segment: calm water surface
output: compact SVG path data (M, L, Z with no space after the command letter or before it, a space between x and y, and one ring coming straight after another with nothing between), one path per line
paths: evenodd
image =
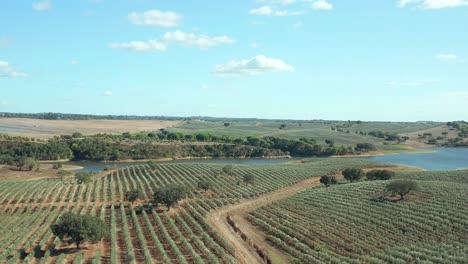
M447 170L468 169L468 148L433 148L435 152L431 153L405 154L399 154L371 157L367 159L393 164L403 165L417 167L428 170Z

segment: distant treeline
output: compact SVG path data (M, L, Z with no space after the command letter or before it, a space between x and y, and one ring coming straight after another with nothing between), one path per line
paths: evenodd
M466 140L468 137L468 122L462 121L456 121L452 122L448 122L447 125L448 126L458 131L458 137L453 139L449 139L446 145L448 146L457 147L467 147L468 145L468 141Z
M85 160L93 160L97 161L106 160L174 158L199 157L230 157L234 158L255 157L269 157L288 156L306 157L321 156L342 155L375 150L375 146L369 143L358 144L354 147L348 146L334 146L330 139L327 146L321 146L312 139L291 140L273 137L258 138L254 137L240 138L233 138L202 133L187 136L180 133L165 133L165 139L176 144L165 144L141 140L141 133L133 135L124 133L123 135L109 135L93 136L93 138L75 138L71 136L56 137L44 143L18 140L10 140L0 141L0 163L9 164L21 157L29 157L39 160L55 160L62 159ZM214 142L211 144L190 144L190 142ZM157 135L146 135L151 138L159 139ZM183 141L187 141L183 144L177 144ZM192 140L187 142L188 137Z
M94 120L98 119L115 120L183 120L186 118L180 117L158 116L147 116L125 115L99 115L77 114L55 113L11 113L1 112L0 117L15 118L29 118L33 119L56 120Z

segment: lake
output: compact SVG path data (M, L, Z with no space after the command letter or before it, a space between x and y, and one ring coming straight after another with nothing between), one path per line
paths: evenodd
M273 159L260 159L254 158L252 159L200 159L180 160L160 162L156 162L159 164L180 163L193 163L216 164L221 164L244 165L267 165L282 164L300 159L293 158L285 159L287 158ZM105 167L109 167L120 168L128 166L136 165L141 164L145 164L145 162L67 162L63 164L79 166L84 168L73 171L75 172L88 171L92 172L96 172L103 171Z
M433 148L433 153L418 153L412 154L408 153L387 155L381 156L370 157L366 159L393 164L410 166L430 170L447 170L468 169L468 148Z

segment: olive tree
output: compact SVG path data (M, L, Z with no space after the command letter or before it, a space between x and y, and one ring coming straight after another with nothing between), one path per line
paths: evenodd
M75 178L78 184L84 183L85 184L91 182L92 180L93 173L89 172L80 172L75 174Z
M329 187L330 185L337 184L337 180L336 177L328 175L327 175L320 177L320 183L326 185L324 186Z
M199 181L197 184L197 188L203 190L205 193L208 190L212 187L212 183L207 181Z
M84 242L88 242L95 243L101 240L107 233L107 229L105 223L100 219L96 217L89 215L81 215L69 212L62 214L59 219L57 223L51 226L51 230L53 234L61 239L67 239L69 243L75 243L77 249L80 249L80 244Z
M233 174L233 165L230 164L225 166L222 169L222 171L224 174L231 175Z
M253 184L255 180L255 176L252 174L248 173L248 174L243 175L243 180L244 184L249 185L249 184Z
M386 185L386 190L392 192L393 194L397 194L400 195L401 200L403 200L405 195L406 195L412 191L416 191L418 187L416 182L414 181L403 179L398 179L400 180L395 180Z
M140 199L144 198L143 192L139 189L134 189L136 190L131 190L126 192L126 196L127 200L131 202L131 204L132 204L136 201Z
M368 172L367 172L366 176L367 180L389 180L393 178L395 174L393 171L387 170L373 170Z
M185 197L186 193L186 189L184 186L174 185L170 185L162 187L156 191L153 195L154 202L157 204L163 204L167 207L168 212L173 205L178 203L178 201Z
M351 182L358 181L362 178L363 178L365 174L363 170L354 168L346 168L342 173L345 179Z

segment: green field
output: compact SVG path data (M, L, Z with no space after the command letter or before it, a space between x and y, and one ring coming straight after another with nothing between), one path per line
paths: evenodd
M267 136L273 136L291 139L310 138L317 140L318 143L325 144L325 140L329 139L334 140L336 145L355 145L358 143L378 143L383 140L370 136L366 136L355 133L361 131L365 132L376 131L380 131L398 133L414 132L443 125L441 123L431 122L405 123L407 122L363 122L359 124L354 124L348 128L343 128L342 131L332 131L330 127L335 127L339 125L347 124L347 122L325 121L276 121L272 120L264 121L237 121L231 122L229 127L224 127L224 122L218 121L213 121L191 120L168 130L172 132L180 132L186 134L191 134L203 132L218 135L243 136L241 137L254 136L260 137ZM278 129L282 123L286 124L286 129ZM391 147L385 146L389 149L398 149L398 147ZM346 133L349 129L350 133Z
M161 164L152 169L147 164L117 170L102 177L97 177L89 184L77 184L73 178L62 181L52 174L50 179L7 181L0 182L0 263L235 263L232 246L206 222L205 217L208 211L226 204L238 203L239 199L255 197L309 178L327 174L336 174L348 166L359 167L383 166L379 163L363 160L329 158L302 164L234 166L233 176L220 175L222 165L195 164L191 163ZM62 213L67 211L94 215L104 220L110 231L110 236L97 244L85 244L83 251L75 251L73 246L53 236L50 227ZM146 205L152 201L152 194L159 188L170 184L182 185L190 189L187 198L170 214L155 207ZM144 196L141 210L138 205L132 206L125 200L125 192L137 188L143 190ZM212 190L206 194L195 190L199 180L212 182ZM242 185L242 176L248 173L255 175L255 185Z
M454 171L452 172L401 172L397 177L417 180L420 189L402 202L393 202L380 199L387 181L378 181L343 184L327 188L314 188L287 199L259 209L250 214L250 221L266 233L268 241L288 254L296 263L465 263L468 259L468 223L466 207L468 203L468 171Z

